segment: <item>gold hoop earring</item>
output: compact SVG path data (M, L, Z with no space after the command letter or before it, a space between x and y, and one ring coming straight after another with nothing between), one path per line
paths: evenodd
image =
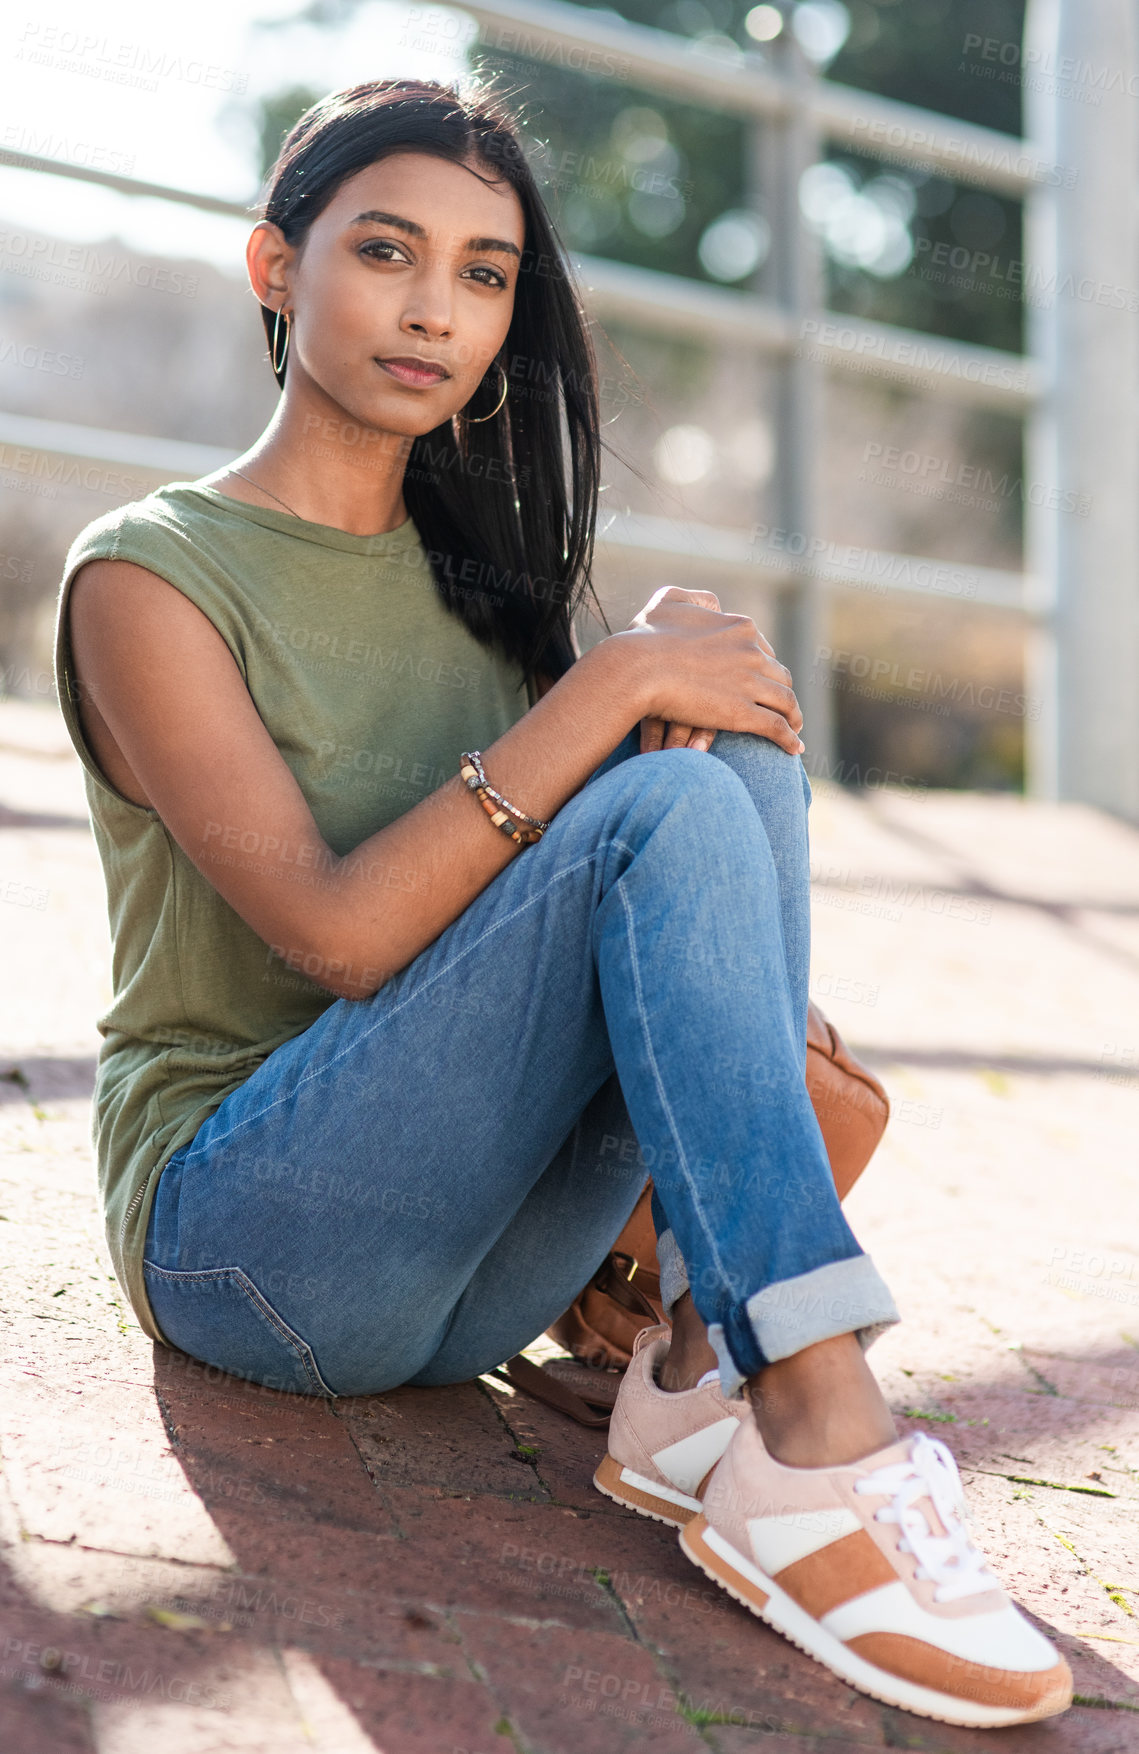
M278 308L274 321L271 351L271 362L275 375L279 375L284 366L288 351L291 332L291 325L286 316L285 335L285 346L279 361L277 357L277 347L278 333L282 309Z
M500 361L494 361L503 376L503 388L498 402L490 414L480 417L464 416L470 424L476 424L488 420L498 413L505 401L508 390L508 377Z

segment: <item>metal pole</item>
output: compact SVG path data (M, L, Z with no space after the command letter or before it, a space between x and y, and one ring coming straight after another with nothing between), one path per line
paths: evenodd
M777 526L791 535L790 553L803 555L802 565L776 598L776 622L772 642L780 659L789 667L803 716L808 772L833 773L836 741L830 676L817 655L827 642L827 596L825 583L811 569L812 540L821 533L818 494L819 437L823 366L804 338L815 332L823 306L821 248L800 214L798 192L802 173L822 156L821 136L815 116L818 75L787 30L772 45L792 100L784 114L757 122L752 133L751 191L772 228L771 250L761 272L760 290L778 303L788 320L792 341L790 351L772 363L776 460L771 492ZM815 319L815 330L804 328L808 319Z
M1028 720L1029 791L1035 796L1080 800L1139 821L1139 313L1139 241L1133 183L1139 163L1139 35L1132 0L1028 0L1024 44L1026 134L1052 172L1025 199L1025 291L1029 345L1045 367L1045 389L1025 433L1026 567L1051 599L1052 623L1030 637L1028 689L1039 716Z

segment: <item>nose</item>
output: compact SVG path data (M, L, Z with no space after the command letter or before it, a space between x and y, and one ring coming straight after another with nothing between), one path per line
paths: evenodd
M435 262L427 261L422 263L409 288L408 299L401 323L402 329L420 338L443 339L453 334L454 302L451 265L441 259Z

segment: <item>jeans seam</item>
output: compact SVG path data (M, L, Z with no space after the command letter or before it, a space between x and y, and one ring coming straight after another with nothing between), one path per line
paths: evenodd
M337 1397L321 1376L310 1347L278 1314L244 1271L236 1266L220 1268L192 1270L167 1269L144 1259L143 1268L171 1280L201 1280L209 1278L227 1278L236 1283L261 1317L277 1331L279 1338L294 1351L314 1388L331 1398Z
M633 857L633 850L617 839L610 839L556 873L539 891L527 898L503 918L488 925L475 941L457 954L444 968L425 980L383 1017L361 1033L332 1060L318 1071L306 1071L287 1094L280 1097L255 1114L247 1117L196 1150L211 1151L235 1134L261 1120L275 1107L287 1101L309 1080L325 1076L340 1060L358 1047L375 1032L389 1025L401 1010L447 974L480 946L487 937L514 921L520 914L543 899L555 885L615 846ZM198 1153L192 1150L187 1155L186 1161Z
M708 1243L714 1264L723 1281L727 1283L727 1275L716 1240L709 1227L699 1196L699 1192L690 1171L667 1097L664 1091L652 1045L647 1012L644 1005L637 955L633 918L624 894L620 896L626 919L626 926L630 948L635 999L653 1078L670 1133L676 1146L678 1162L688 1188L693 1208Z

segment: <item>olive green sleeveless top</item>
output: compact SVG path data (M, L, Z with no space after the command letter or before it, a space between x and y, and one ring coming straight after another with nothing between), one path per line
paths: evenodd
M156 810L130 801L106 780L82 734L66 616L69 587L80 566L93 559L120 559L150 569L193 601L224 637L260 714L334 854L343 856L455 775L463 748L486 748L533 704L520 667L482 646L440 601L419 534L410 518L390 532L364 537L235 500L209 486L179 481L98 518L78 534L67 555L55 613L55 687L69 734L83 765L90 819L105 878L112 953L112 1003L96 1023L100 1034L91 1129L107 1240L116 1274L144 1331L162 1341L145 1296L142 1257L151 1203L163 1165L275 1048L305 1030L337 997L286 962L243 921L178 845Z

